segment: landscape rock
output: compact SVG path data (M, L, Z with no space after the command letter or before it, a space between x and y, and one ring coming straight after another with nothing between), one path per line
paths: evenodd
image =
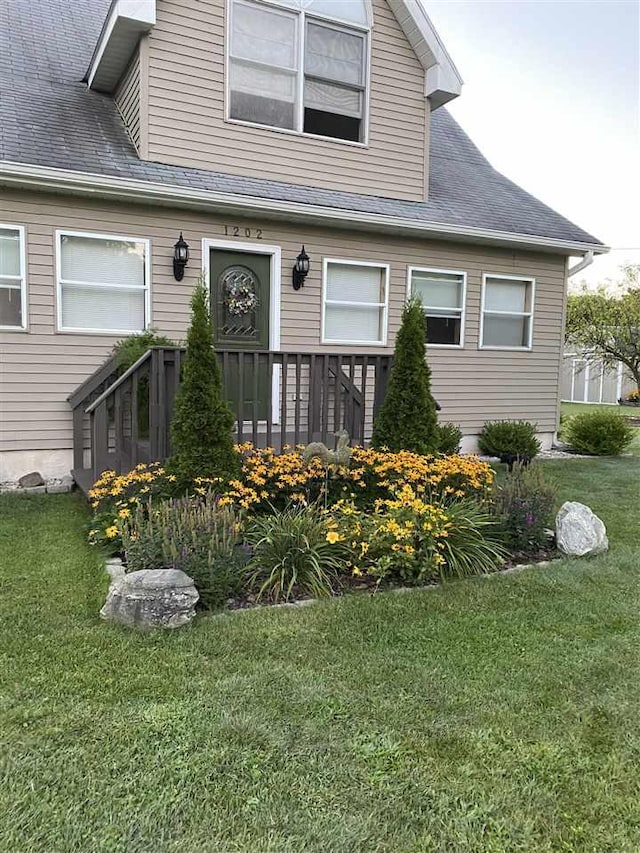
M71 485L64 483L56 483L47 485L46 490L48 494L62 494L67 493L71 491Z
M39 472L32 472L21 477L18 481L18 487L25 488L40 487L45 485L45 482L42 476Z
M556 540L558 549L568 556L590 556L606 552L608 548L608 540L605 526L601 519L593 513L589 507L579 502L565 502L560 509L556 518Z
M105 604L100 612L102 618L139 629L162 628L178 628L191 622L195 615L195 607L199 596L192 579L181 570L173 569L143 570L126 574L119 560L110 560L106 566L111 578L111 583Z

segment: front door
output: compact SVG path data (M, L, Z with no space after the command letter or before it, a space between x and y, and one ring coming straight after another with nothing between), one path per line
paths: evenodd
M270 285L270 256L245 252L212 249L210 255L210 280L215 349L243 352L267 351L269 347ZM247 357L243 358L242 381L240 376L239 359L231 357L228 362L225 384L227 398L237 412L241 390L243 401L243 420L266 420L271 394L271 380L266 359L260 359L256 384L254 373L254 360Z

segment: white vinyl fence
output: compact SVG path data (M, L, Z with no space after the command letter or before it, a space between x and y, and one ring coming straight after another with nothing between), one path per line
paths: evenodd
M574 353L564 353L561 377L561 400L571 402L602 404L615 404L634 387L634 383L622 364L618 363L616 367L604 367L602 362L586 354Z

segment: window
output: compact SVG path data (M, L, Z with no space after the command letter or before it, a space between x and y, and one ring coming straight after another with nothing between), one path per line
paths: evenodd
M25 252L24 229L18 226L0 225L0 328L9 329L26 329L26 303Z
M519 349L530 349L532 345L532 327L535 279L492 275L485 275L483 279L482 313L480 346L488 348Z
M425 313L426 342L430 345L463 347L464 329L464 314L466 283L466 274L462 272L421 268L409 268L409 283L410 295L420 297Z
M387 333L387 302L389 265L324 259L324 295L322 343L372 344L385 345Z
M58 324L60 329L124 334L145 330L148 321L149 245L147 240L105 235L91 235L75 232L58 232Z
M369 9L367 0L343 0L338 4L327 0L274 0L279 6L263 5L257 0L231 0L231 18L229 60L229 118L254 124L362 143L365 137L366 81Z

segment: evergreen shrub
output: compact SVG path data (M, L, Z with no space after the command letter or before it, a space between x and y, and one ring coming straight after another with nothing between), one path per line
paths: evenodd
M506 461L518 460L527 462L534 458L540 450L540 444L536 436L537 424L525 421L494 421L485 423L478 438L478 445L483 454L501 458L506 457Z
M173 454L166 466L178 476L180 481L191 483L197 478L218 478L226 482L240 473L241 460L235 449L232 432L234 415L223 393L221 368L213 346L213 332L207 285L201 276L194 290L191 306L192 314L191 324L188 332L182 379L176 398L171 429Z
M630 443L634 436L634 432L624 416L615 411L597 410L586 412L574 416L569 419L563 429L563 439L575 450L581 453L593 455L619 455Z
M458 454L462 438L462 431L457 425L448 423L438 424L436 428L437 444L437 449L440 454L448 456Z
M393 363L386 396L373 426L372 447L398 451L405 450L421 454L430 454L438 452L438 440L436 406L431 390L431 374L426 360L424 312L420 301L414 298L408 301L403 310L402 321L396 340Z

